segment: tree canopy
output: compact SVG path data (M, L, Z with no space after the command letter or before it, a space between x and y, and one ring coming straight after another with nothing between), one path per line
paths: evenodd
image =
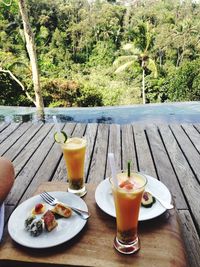
M30 23L35 38L42 93L45 106L50 107L120 105L127 104L142 103L142 89L145 89L146 101L150 103L172 101L185 101L200 100L200 3L187 0L183 1L175 0L145 0L129 1L132 5L127 5L128 1L84 0L26 0ZM16 105L31 106L32 102L27 98L24 92L8 73L1 72L1 70L7 70L13 73L26 89L30 96L34 95L29 56L26 50L24 33L17 0L13 0L11 5L6 5L0 1L0 101L0 105ZM117 60L119 64L128 63L124 71L117 72L115 63ZM141 88L144 75L142 69L145 69L145 88ZM132 50L124 48L127 44L131 44ZM122 59L127 59L126 63Z

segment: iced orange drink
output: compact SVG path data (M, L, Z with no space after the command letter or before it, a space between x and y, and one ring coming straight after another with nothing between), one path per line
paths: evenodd
M121 173L117 175L117 184L113 182L113 179L111 178L112 189L114 200L116 213L117 231L117 235L114 241L114 245L116 249L122 253L126 254L130 254L135 252L140 249L139 241L137 233L138 221L139 213L142 197L145 187L147 181L145 176L139 173L133 173L128 177L127 173Z
M68 189L69 192L74 193L80 196L83 196L86 192L85 184L84 179L84 165L85 159L86 145L86 141L84 138L72 137L74 138L69 138L65 143L61 145L62 147L64 157L66 165L68 177L69 186Z

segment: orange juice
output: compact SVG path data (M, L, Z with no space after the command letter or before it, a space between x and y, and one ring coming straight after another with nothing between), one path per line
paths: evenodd
M123 253L127 254L132 253L139 249L139 244L136 245L135 243L138 243L137 228L138 224L138 219L141 202L142 197L144 190L146 182L146 178L142 175L138 173L133 173L128 178L126 173L121 173L117 175L118 187L112 181L114 179L111 179L112 185L112 188L115 206L116 213L117 229L117 235L114 244L117 250Z
M63 144L62 145L63 153L67 169L69 186L68 191L73 193L77 193L79 195L83 195L82 193L86 192L85 191L84 178L84 164L85 160L86 144L86 140L82 138L72 137L74 138L70 138Z

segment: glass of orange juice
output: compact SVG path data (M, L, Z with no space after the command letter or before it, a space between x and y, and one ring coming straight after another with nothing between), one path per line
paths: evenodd
M135 252L140 249L140 245L138 236L137 232L139 212L143 193L147 182L147 180L145 176L139 173L131 173L128 177L127 173L121 173L117 174L117 184L111 176L110 180L114 199L116 214L117 234L114 240L114 247L120 252L124 254L130 254Z
M86 150L86 141L84 138L72 137L73 138L68 138L66 142L62 144L61 145L66 165L68 177L69 186L68 187L68 191L77 195L81 196L85 195L87 191L86 190L84 178L84 166Z

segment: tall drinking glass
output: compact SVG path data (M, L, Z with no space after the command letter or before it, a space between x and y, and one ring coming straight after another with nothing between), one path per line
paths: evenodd
M87 191L86 190L84 178L84 167L86 148L86 141L84 138L72 137L74 138L69 138L65 143L61 145L66 165L68 177L69 186L68 187L68 191L77 195L81 196L85 195Z
M110 178L114 200L116 213L117 230L117 234L114 240L114 247L120 252L124 254L130 254L135 252L140 249L140 245L138 235L137 233L139 213L142 197L147 181L146 177L139 173L131 173L130 177L127 176L127 173L121 173L117 175L117 180L118 184L114 183L113 178Z

